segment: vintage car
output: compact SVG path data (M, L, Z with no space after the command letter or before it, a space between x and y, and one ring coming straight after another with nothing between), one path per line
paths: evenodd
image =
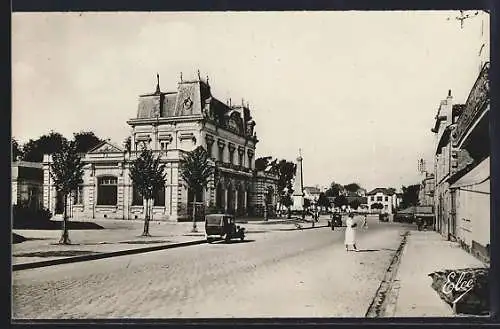
M338 212L334 213L332 215L331 221L329 221L329 226L330 226L333 231L335 227L342 227L343 223L342 222L342 214Z
M389 220L389 214L387 213L380 213L379 216L379 221L386 222L390 221Z
M210 243L219 238L225 240L225 242L229 242L232 239L239 238L242 242L245 237L245 228L236 225L234 216L227 214L211 214L205 216L205 235L208 243Z

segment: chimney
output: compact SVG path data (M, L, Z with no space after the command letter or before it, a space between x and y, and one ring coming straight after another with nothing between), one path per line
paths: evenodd
M452 89L448 90L448 95L446 98L446 102L444 105L443 111L443 115L446 115L446 127L452 124L453 122L453 97L451 94L451 90Z

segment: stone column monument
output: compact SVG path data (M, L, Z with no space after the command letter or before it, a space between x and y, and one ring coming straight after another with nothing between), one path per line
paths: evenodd
M303 211L304 201L303 182L302 159L300 149L299 150L299 155L297 158L297 168L294 185L293 189L294 189L292 196L293 202L292 208L291 206L292 211Z

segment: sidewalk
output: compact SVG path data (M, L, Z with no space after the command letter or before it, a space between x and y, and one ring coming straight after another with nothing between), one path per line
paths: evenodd
M59 245L58 242L61 235L61 230L20 230L14 229L12 232L29 239L21 243L12 244L12 264L17 266L19 264L31 264L37 262L56 262L62 259L74 259L78 257L83 260L87 260L108 257L116 253L120 255L128 253L165 249L180 246L205 243L204 222L197 222L198 233L192 233L192 222L166 222L154 221L150 222L150 230L151 237L141 237L144 223L142 220L92 220L104 229L78 230L70 230L69 235L72 245ZM272 220L265 222L255 220L244 224L237 223L246 229L247 234L264 234L270 232L297 229L292 222L284 222ZM317 223L315 227L321 227L323 223ZM304 228L308 228L309 224L302 224Z
M450 317L457 316L449 305L445 303L431 286L433 280L427 275L433 272L446 269L458 269L472 267L487 267L486 265L459 247L457 243L444 240L439 234L433 231L411 231L407 238L407 243L403 250L399 267L394 281L392 294L396 299L396 303L386 309L385 317Z

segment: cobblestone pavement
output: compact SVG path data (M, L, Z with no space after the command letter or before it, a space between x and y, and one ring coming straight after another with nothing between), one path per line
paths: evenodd
M343 243L343 228L332 231L328 228L299 231L280 231L263 234L256 233L248 235L249 242L235 242L230 244L216 243L148 253L13 272L13 319L58 318L166 318L189 317L274 317L329 316L364 316L378 287L393 254L399 245L403 228L396 223L378 223L374 219L367 230L358 229L358 246L363 252L346 252Z

